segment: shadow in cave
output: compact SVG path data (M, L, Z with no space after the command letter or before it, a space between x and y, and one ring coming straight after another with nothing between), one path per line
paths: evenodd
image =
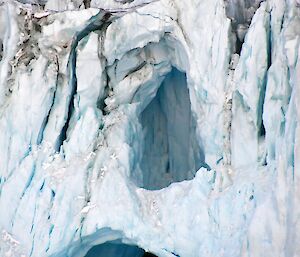
M142 187L149 190L155 190L164 188L174 182L178 182L193 178L196 172L204 163L204 155L199 146L196 136L196 128L191 109L191 105L187 81L186 74L173 67L171 71L164 79L154 98L141 114L139 118L143 129L144 141L144 150L142 159L140 165L143 175L143 183Z
M117 242L108 242L103 244L97 245L91 248L85 256L86 257L157 257L157 256L151 253L146 252L142 249L136 246L129 245Z

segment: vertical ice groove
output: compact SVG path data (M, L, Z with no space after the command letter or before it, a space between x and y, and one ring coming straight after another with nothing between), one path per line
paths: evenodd
M67 66L67 68L69 71L69 90L70 92L67 98L67 106L65 117L65 123L59 136L58 141L55 148L58 152L67 136L67 132L69 124L74 108L74 96L77 90L77 84L76 69L77 47L79 42L90 33L95 30L101 30L106 28L110 23L109 19L111 15L108 13L100 11L96 16L92 17L87 26L81 31L76 33L72 42L70 54Z
M262 157L259 150L260 146L259 132L261 128L262 118L261 120L265 91L266 79L268 68L269 42L270 16L268 12L266 3L263 3L254 15L242 49L240 58L234 73L233 106L233 112L232 127L239 126L238 124L243 124L242 128L243 134L233 129L231 142L232 150L232 165L236 167L254 164L259 162ZM259 41L256 37L260 37ZM240 158L244 156L247 158Z
M293 61L298 58L299 48L299 44L293 44L296 35L299 35L299 29L296 33L289 33L299 26L299 19L292 16L299 11L291 1L271 1L272 9L271 10L272 20L271 32L272 42L272 62L268 73L263 118L266 130L266 139L268 155L269 172L273 175L274 184L270 193L271 197L257 207L255 218L249 232L250 243L249 247L254 256L262 254L262 250L256 247L261 238L267 238L266 249L276 249L277 255L298 256L299 248L295 242L299 238L299 234L295 231L300 228L296 217L299 213L298 205L299 201L295 196L295 182L293 178L294 173L297 169L297 164L295 163L296 143L297 141L295 137L298 126L299 116L296 110L296 106L295 102L298 97L298 89L294 86L300 75L296 76L298 67L294 61L289 62L290 56ZM275 217L274 221L264 219L263 222L260 218L262 213L267 213L267 217ZM259 228L254 229L258 223L264 225ZM287 51L286 45L290 46ZM286 51L293 53L289 55Z
M36 142L38 145L42 143L44 135L44 132L46 127L48 123L52 108L53 108L57 91L57 89L59 82L59 64L57 59L56 64L56 71L57 73L55 87L52 97L52 101L49 107L49 109L46 115L46 116L43 121L37 137Z

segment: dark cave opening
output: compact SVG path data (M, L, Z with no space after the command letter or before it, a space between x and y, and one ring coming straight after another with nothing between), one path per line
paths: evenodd
M3 44L1 38L0 40L0 62L2 60L3 54Z
M178 182L193 178L196 171L204 164L204 155L197 142L196 133L196 128L191 109L191 105L187 81L186 74L174 68L173 68L163 81L154 98L141 114L140 119L143 128L144 138L144 150L142 160L140 165L143 175L143 187L149 190L155 190L164 188L174 182Z
M85 256L86 257L156 257L156 255L144 251L143 249L136 246L124 244L117 241L112 241L114 242L109 242L92 247Z

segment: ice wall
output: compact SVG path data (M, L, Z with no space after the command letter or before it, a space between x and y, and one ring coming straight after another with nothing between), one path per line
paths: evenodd
M285 256L298 257L300 252L299 243L299 142L299 65L300 11L298 2L291 0L246 1L199 0L121 1L62 1L50 0L46 2L30 1L0 1L0 40L1 44L0 83L0 256L65 257L84 257L93 247L109 253L109 242L120 242L129 247L133 245L160 256L253 256Z

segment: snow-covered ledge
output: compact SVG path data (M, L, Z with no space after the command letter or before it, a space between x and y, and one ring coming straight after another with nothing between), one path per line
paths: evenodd
M91 257L89 250L98 245L98 253L107 256L143 256L143 249L159 256L254 256L298 256L300 235L299 170L299 100L300 56L300 12L296 1L288 0L250 1L195 0L125 1L66 1L49 0L45 5L23 4L16 1L0 1L0 185L0 256L65 257ZM109 253L110 246L119 246ZM126 245L139 246L128 249Z

